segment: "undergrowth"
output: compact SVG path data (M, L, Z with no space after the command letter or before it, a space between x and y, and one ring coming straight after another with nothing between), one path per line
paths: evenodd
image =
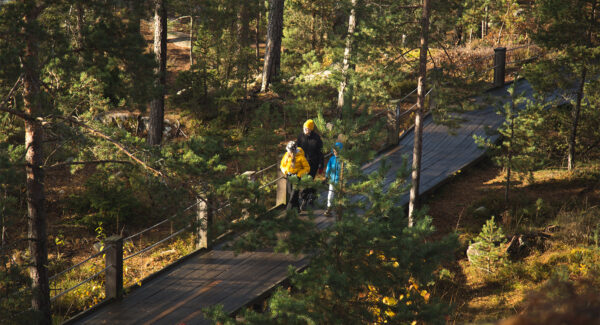
M451 282L446 284L445 295L455 298L459 292L466 297L453 301L457 307L453 316L457 322L489 322L514 315L524 308L528 294L546 287L550 283L577 283L583 281L597 292L600 288L600 214L597 184L599 164L594 163L581 164L575 172L553 169L547 169L536 172L533 182L525 182L516 186L509 202L504 202L503 187L490 190L482 197L473 201L465 210L463 217L470 222L458 229L466 251L466 242L473 241L487 219L493 215L502 216L498 221L505 230L507 243L514 235L536 235L542 244L531 244L524 256L511 257L500 263L494 272L485 272L464 260L460 261ZM509 257L502 240L496 240L496 247ZM501 179L502 173L495 179Z

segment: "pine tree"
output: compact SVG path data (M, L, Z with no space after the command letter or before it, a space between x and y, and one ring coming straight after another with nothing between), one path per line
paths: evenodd
M475 267L486 271L490 273L498 269L506 260L506 258L502 244L506 242L505 236L501 227L497 226L494 220L494 216L486 222L481 231L476 238L475 236L474 242L471 247L475 250L469 256L470 263Z
M498 129L498 133L501 137L500 141L496 143L478 136L473 137L478 144L490 150L496 164L504 168L506 172L505 185L505 201L508 205L512 173L515 172L519 178L525 176L532 180L534 171L545 165L544 157L548 155L540 145L544 136L545 118L547 114L544 109L544 101L540 98L533 100L526 99L523 94L517 92L516 88L519 82L515 81L508 90L510 98L505 103L498 107L497 113L503 118L503 123Z
M13 145L24 148L18 164L25 164L29 229L27 237L31 256L30 271L32 299L31 305L35 315L35 323L51 324L47 264L47 257L44 173L47 162L53 162L53 158L45 155L45 148L72 136L69 126L81 127L97 135L101 133L75 117L90 118L102 111L134 99L144 98L147 90L143 81L133 87L130 76L143 76L145 59L142 52L144 45L139 34L131 34L128 26L112 11L114 7L103 1L77 1L72 3L73 11L70 3L47 1L30 1L26 3L12 2L0 6L0 28L3 32L0 41L0 59L3 63L0 79L0 90L10 85L18 86L22 80L22 91L20 95L7 96L13 100L10 107L3 101L0 105L0 111L21 119L11 121L5 134L10 134L21 128L20 121L24 122L25 144L18 145L15 137L4 138L2 145ZM52 134L57 140L49 141L47 134ZM64 148L65 152L72 149L76 157L75 148ZM138 66L130 65L133 60ZM75 11L75 16L68 14Z
M574 168L576 143L583 98L585 97L587 80L589 75L595 75L598 70L597 62L600 57L600 51L598 39L600 28L598 9L599 4L597 0L575 0L565 1L545 0L537 3L534 12L538 28L533 31L533 37L536 42L545 48L556 51L556 57L550 60L543 60L540 64L546 65L550 70L545 72L555 75L550 78L546 75L546 82L536 82L537 88L554 80L567 84L563 89L575 89L575 97L571 114L571 129L568 142L567 166L570 171ZM554 89L559 85L554 84ZM564 97L570 97L567 93Z
M32 258L32 262L29 271L32 282L32 308L36 313L36 324L51 324L50 305L50 294L47 269L47 230L44 206L45 199L44 186L44 172L42 168L44 157L42 142L44 137L42 126L34 119L43 116L44 105L46 105L41 88L39 46L40 39L38 19L44 8L38 4L30 4L26 9L24 22L25 32L25 44L23 60L23 108L28 117L25 121L25 146L27 150L25 157L28 211L29 222L28 227L29 249Z

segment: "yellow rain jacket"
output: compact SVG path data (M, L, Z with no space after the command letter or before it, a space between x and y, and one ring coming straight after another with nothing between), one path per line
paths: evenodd
M296 152L295 159L295 168L292 168L292 157L291 153L287 152L284 155L281 161L280 168L285 175L290 174L294 174L299 177L301 177L306 174L310 172L310 166L305 156L303 148L298 147Z

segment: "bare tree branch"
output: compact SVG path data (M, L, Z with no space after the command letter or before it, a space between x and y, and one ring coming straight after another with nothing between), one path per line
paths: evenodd
M0 103L0 107L3 107L10 97L12 97L12 93L17 89L21 82L23 77L23 74L21 74L9 92L2 102Z
M0 104L0 111L2 111L16 116L29 121L35 121L35 118L23 112L5 107L6 102L11 98L13 94L19 87L23 78L23 74L21 74L9 92L5 97Z
M445 47L439 39L436 39L436 41L438 44L443 50L451 65L454 65L454 63L452 59L447 51L446 47Z
M390 64L394 63L401 58L405 60L405 62L408 61L404 58L405 56L405 55L413 51L419 49L417 48L413 48L411 49L406 51L397 56L388 62L384 68L385 69L387 69L388 68Z

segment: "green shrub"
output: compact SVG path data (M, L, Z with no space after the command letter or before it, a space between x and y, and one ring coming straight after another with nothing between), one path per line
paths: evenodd
M505 264L507 260L504 251L503 245L506 241L502 228L496 225L493 217L486 222L479 234L474 240L470 247L471 254L468 253L471 265L479 269L484 270L490 273L497 270L501 266Z
M73 212L81 214L76 222L89 228L90 230L94 230L99 224L103 224L105 228L119 230L118 228L126 224L130 224L134 222L139 218L145 216L145 210L140 202L139 197L131 188L130 184L127 180L117 176L102 172L98 172L90 177L85 183L84 190L80 193L71 195L69 201Z

